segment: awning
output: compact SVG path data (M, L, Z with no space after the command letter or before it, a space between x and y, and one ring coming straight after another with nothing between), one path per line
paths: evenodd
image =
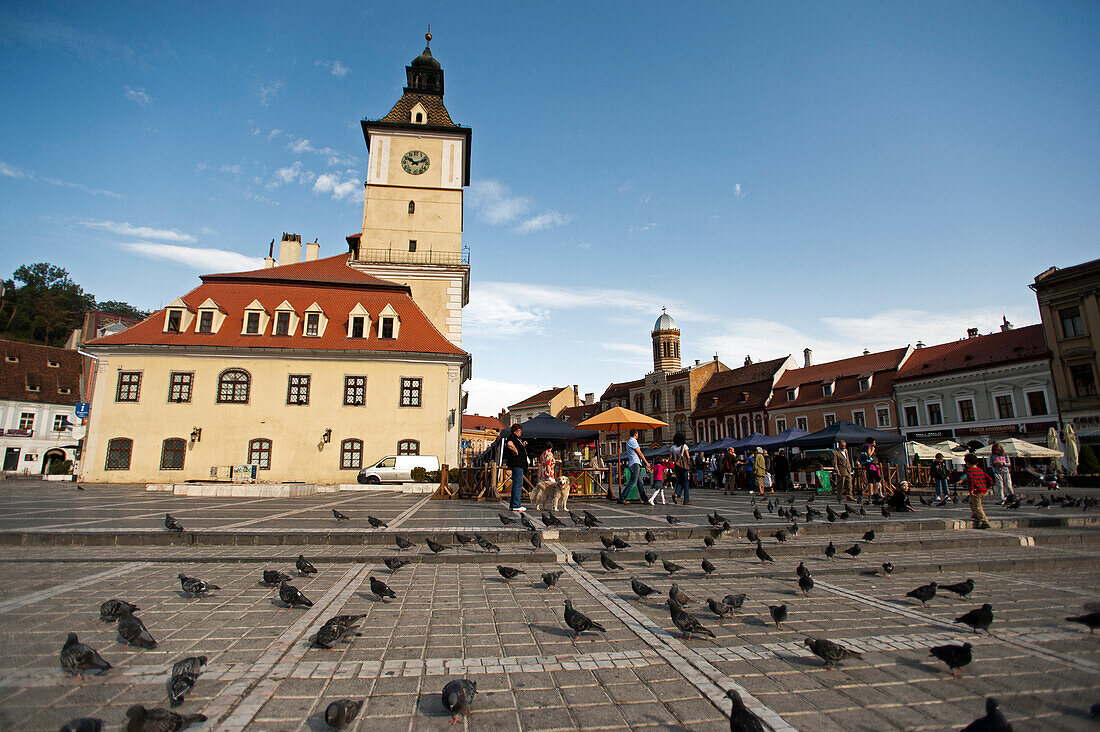
M855 447L866 442L867 438L874 438L877 443L885 445L902 443L904 439L900 434L872 429L844 421L839 421L834 424L819 431L791 441L787 444L796 447L814 449L821 449L833 447L838 441L844 440L851 447Z

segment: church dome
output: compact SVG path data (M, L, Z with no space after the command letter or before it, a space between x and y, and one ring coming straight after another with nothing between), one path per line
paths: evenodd
M425 68L433 70L441 70L441 64L432 56L429 45L426 46L422 54L413 60L410 65L416 68ZM425 35L426 41L430 44L431 34L429 33Z
M656 321L653 330L655 332L669 330L677 330L678 328L673 318L663 311L662 314Z

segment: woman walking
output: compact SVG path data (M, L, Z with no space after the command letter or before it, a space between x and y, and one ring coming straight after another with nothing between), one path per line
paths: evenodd
M994 442L991 447L991 465L995 486L997 490L1000 503L1004 504L1006 500L1006 494L1011 495L1013 491L1010 460L1005 453L1004 449L998 442Z
M677 486L673 494L673 501L675 504L677 495L682 499L684 505L690 505L690 490L689 486L690 476L691 458L683 433L677 432L673 438L673 445L671 449L671 457L673 461L676 478Z
M753 473L757 489L761 496L765 493L765 479L767 475L767 466L763 448L757 446L755 455L753 459ZM774 494L774 487L772 491Z
M867 438L865 446L859 457L859 461L865 472L866 480L869 487L870 495L872 501L876 496L881 500L883 497L883 490L881 469L877 462L876 449L876 442L874 438Z

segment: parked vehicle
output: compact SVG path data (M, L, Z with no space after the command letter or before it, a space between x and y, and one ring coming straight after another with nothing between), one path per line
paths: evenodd
M372 484L400 482L409 482L412 478L412 470L417 467L422 467L428 472L440 470L439 462L437 456L423 455L399 455L384 457L375 464L360 471L357 478L359 484Z

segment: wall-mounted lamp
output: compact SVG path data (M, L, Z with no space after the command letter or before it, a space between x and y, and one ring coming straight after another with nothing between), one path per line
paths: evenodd
M453 428L456 422L456 410L451 408L449 412L448 423L448 429Z
M201 435L202 431L201 428L196 426L192 430L190 434L190 441L193 443L201 441Z
M327 444L331 441L332 429L330 428L326 428L321 438L322 442Z

